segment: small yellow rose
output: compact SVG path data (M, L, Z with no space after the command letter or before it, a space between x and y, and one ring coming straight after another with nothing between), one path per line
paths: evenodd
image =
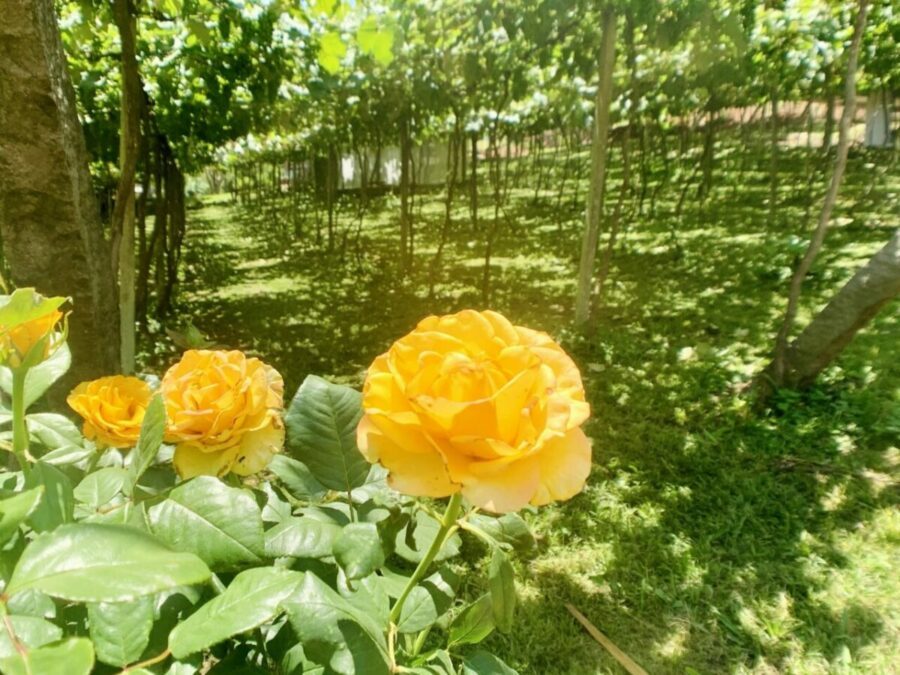
M67 397L68 405L84 419L83 433L86 438L95 441L99 447L129 448L135 446L139 438L141 425L152 395L151 389L147 383L135 377L117 375L97 379L79 384Z
M177 444L173 461L179 474L184 478L200 475L224 475L230 471L240 475L247 475L258 472L266 467L274 454L284 447L284 428L281 415L283 407L283 380L278 372L258 359L248 357L240 351L190 350L185 352L181 360L166 372L161 385L167 416L166 441Z
M390 472L389 480L394 488L409 495L443 497L460 491L472 504L496 513L515 511L529 503L537 505L570 498L582 490L591 467L591 445L580 426L589 415L580 374L572 359L546 334L514 325L497 312L465 310L457 314L423 319L414 331L394 343L388 352L378 357L368 370L363 393L364 414L357 431L358 446L370 462L379 462Z

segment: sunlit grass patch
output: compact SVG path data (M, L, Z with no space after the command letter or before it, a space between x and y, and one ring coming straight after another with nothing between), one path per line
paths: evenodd
M520 614L512 634L491 636L489 646L524 674L621 673L610 655L588 637L562 606L569 601L651 673L890 673L900 659L900 581L895 571L900 545L897 478L900 461L900 377L896 346L900 316L888 307L808 392L780 395L770 416L754 416L740 391L770 356L794 256L786 243L809 234L818 204L800 193L803 166L796 151L784 150L782 200L776 223L768 221L766 156L754 155L738 179L743 148L717 166L716 187L706 204L688 199L681 220L673 219L678 186L663 187L650 207L662 168L652 166L650 191L639 214L636 204L626 210L603 301L585 335L571 330L572 299L583 218L584 181L574 208L571 178L558 209L558 185L512 187L492 254L490 302L482 297L485 228L494 216L490 189L482 184L479 227L471 223L467 189L458 189L440 268L432 266L444 217L443 193L429 192L414 196L414 266L404 274L399 259L399 202L394 194L373 200L360 228L355 203L344 199L337 210L335 248L328 252L323 210L319 213L322 242L317 244L314 213L307 212L297 236L285 202L255 211L218 200L190 213L181 312L217 342L265 353L294 389L309 371L358 386L366 365L425 315L486 304L563 340L581 367L594 416L585 428L594 441L594 470L586 491L566 504L529 516L540 538L537 552L519 565ZM864 157L852 155L838 216L847 219L829 234L820 259L804 283L800 325L886 240L900 210L900 181L892 172L873 178Z

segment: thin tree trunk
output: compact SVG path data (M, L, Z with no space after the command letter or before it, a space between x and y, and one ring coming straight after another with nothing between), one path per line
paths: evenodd
M410 199L411 165L411 144L409 124L409 119L405 115L401 122L400 137L401 168L400 185L400 199L401 211L400 215L401 239L401 268L405 271L409 269L410 229L411 214Z
M473 134L471 141L471 158L470 179L471 183L470 192L470 207L473 232L477 234L478 226L478 175L477 171L478 161L478 156L477 149L478 139L477 134Z
M773 88L771 98L770 141L769 193L768 214L768 221L770 225L776 222L776 218L778 202L778 177L779 155L779 124L778 95L777 90Z
M832 146L832 140L835 121L835 97L831 89L831 83L833 76L834 64L829 64L825 70L823 87L826 95L826 111L822 145L822 151L827 154L830 150Z
M459 145L464 145L464 138L460 133L458 116L456 116L455 128L453 134L448 142L446 184L445 214L438 245L431 267L430 274L429 298L433 298L436 284L440 274L443 253L452 223L452 208L454 195L455 179L460 154L458 150Z
M73 356L71 368L54 390L65 395L77 382L116 372L119 367L119 341L109 337L111 326L118 327L118 312L109 241L105 239L88 166L88 154L76 111L75 92L70 82L53 0L12 0L4 3L0 25L0 233L13 284L36 287L45 294L73 297L68 339Z
M134 373L135 358L135 183L140 141L140 114L141 86L136 57L136 21L130 10L129 0L113 0L113 12L121 43L122 92L121 97L120 175L111 225L113 232L119 236L119 248L112 253L117 258L113 266L114 275L118 272L121 371L126 374Z
M328 243L328 251L332 252L335 247L336 238L335 209L338 161L335 145L329 143L326 173L326 197L327 211Z
M616 16L611 7L604 9L600 51L599 76L599 86L596 94L592 143L591 176L585 213L585 224L578 275L578 280L575 310L575 322L582 325L589 319L592 282L603 208L608 147L608 136L615 52Z
M607 280L620 228L625 197L630 190L630 162L628 158L628 144L630 140L630 126L626 126L622 139L623 165L623 178L610 225L610 231L606 247L600 263L600 268L597 275L596 294L593 305L596 310L602 307L606 280Z
M787 307L782 325L776 338L775 352L773 360L772 378L776 386L782 386L784 379L785 356L789 338L796 316L803 282L822 246L841 184L846 165L850 141L849 135L856 104L856 73L860 46L868 8L868 0L860 0L851 43L849 49L844 104L839 126L839 139L832 177L823 204L818 223L814 231L806 252L795 270L790 283Z
M140 150L142 171L142 180L140 197L136 200L135 217L138 236L138 249L136 263L135 296L135 319L144 333L147 329L146 312L146 286L142 287L142 283L146 283L146 278L142 278L144 263L148 256L147 217L148 202L152 178L152 156L150 150L150 130L146 107L142 106L142 121L143 125Z

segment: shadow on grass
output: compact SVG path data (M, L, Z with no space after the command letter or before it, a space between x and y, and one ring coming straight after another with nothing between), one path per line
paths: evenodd
M587 430L595 442L595 467L586 492L561 507L543 509L533 518L544 543L536 558L522 567L521 608L513 634L492 636L488 645L526 674L617 672L613 660L583 632L562 606L570 601L652 673L825 672L853 663L872 672L889 671L891 654L872 654L896 630L888 604L898 593L890 559L899 526L881 521L898 501L895 481L899 424L893 392L900 378L896 361L897 321L888 310L851 347L815 390L781 398L769 417L751 417L735 390L760 366L774 334L792 259L788 238L808 229L802 195L788 192L804 182L799 153L784 151L785 198L776 223L767 223L767 158L760 158L757 167L722 166L721 182L705 204L689 200L681 218L673 222L677 185L660 191L651 216L630 214L617 251L603 308L588 338L577 338L568 327L582 223L579 211L546 190L535 205L533 189L514 190L494 250L492 306L521 324L550 331L565 341L582 368L595 415ZM397 210L390 198L374 204L361 230L348 205L339 214L334 251L317 246L309 213L295 237L296 219L283 206L257 209L217 206L191 215L179 320L190 319L216 343L255 351L284 374L289 392L310 372L358 383L367 364L426 314L481 306L483 231L493 210L485 200L479 228L473 228L461 195L432 297L428 293L442 212L435 196L417 197L416 256L412 272L400 273ZM865 155L852 158L841 216L804 291L803 313L813 311L898 224L886 217L884 185L866 181ZM175 347L156 343L145 361L157 371L175 359Z
M860 560L849 560L845 539L881 529L871 521L900 503L895 480L898 421L889 391L898 374L889 367L883 376L865 375L864 357L883 336L863 336L848 359L847 368L861 368L808 392L781 398L770 417L753 418L739 401L724 396L685 418L672 411L668 420L658 399L642 398L637 387L625 413L620 402L623 377L594 389L594 406L608 417L595 425L595 469L588 490L557 511L537 516L545 550L526 568L521 619L512 635L493 637L495 647L510 654L523 671L539 673L619 672L610 656L590 640L563 607L571 602L651 673L730 672L753 669L763 672L831 671L841 663L859 662L863 650L892 630L863 588L835 588L835 574ZM693 361L678 365L680 397L705 396L726 381L715 362ZM884 655L883 672L890 670L890 655ZM553 643L552 654L535 647Z

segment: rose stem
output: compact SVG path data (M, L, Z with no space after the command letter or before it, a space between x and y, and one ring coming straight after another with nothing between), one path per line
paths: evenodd
M447 539L457 528L455 524L461 508L462 498L461 493L455 493L450 499L441 521L439 529L430 547L420 562L398 598L390 613L389 621L392 625L398 620L405 602L409 594L425 574L428 568Z
M12 399L13 433L13 449L25 478L29 477L31 467L27 458L29 440L25 416L25 382L27 373L27 369L14 369L12 373L13 386Z

